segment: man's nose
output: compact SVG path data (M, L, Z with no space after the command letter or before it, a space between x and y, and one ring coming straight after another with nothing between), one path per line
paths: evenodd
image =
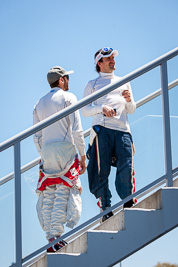
M110 60L110 62L115 63L115 62L114 58Z

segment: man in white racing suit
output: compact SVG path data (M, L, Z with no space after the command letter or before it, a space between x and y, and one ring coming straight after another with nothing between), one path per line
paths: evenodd
M76 225L80 218L81 212L81 184L79 176L85 172L86 168L85 145L79 112L80 111L76 111L71 114L34 134L34 142L41 157L39 177L37 188L38 199L37 206L37 213L41 225L46 234L46 238L50 243L60 236L64 231L64 224L72 229ZM73 74L73 71L66 71L61 67L57 66L50 69L47 75L47 79L51 88L51 91L41 98L34 107L33 116L33 122L35 124L62 110L71 105L77 103L77 100L74 94L68 92L69 74ZM48 252L54 252L66 245L66 241L61 241L52 246L48 250ZM80 156L80 160L79 162L76 146Z

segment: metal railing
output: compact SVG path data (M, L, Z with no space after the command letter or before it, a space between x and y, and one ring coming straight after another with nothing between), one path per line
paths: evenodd
M157 90L143 98L136 102L136 108L138 108L152 100L161 95L161 88ZM34 167L38 165L40 160L40 157L37 158L25 165L21 167L21 174L22 174ZM0 179L0 186L6 183L14 178L14 172L12 172L7 175L1 178ZM174 87L178 85L178 79L175 80L168 84L168 90L170 90L174 88ZM91 128L90 128L85 131L84 132L84 137L87 138L85 137L89 136Z
M21 163L20 142L30 136L57 121L86 105L90 103L120 86L128 82L159 66L160 66L161 78L161 87L160 91L162 94L163 118L164 141L165 157L165 167L166 171L165 175L161 177L161 181L166 179L167 186L173 186L173 176L177 171L177 169L172 171L172 164L171 141L170 129L169 106L168 89L167 66L167 61L174 57L178 55L178 48L176 48L171 51L158 58L138 69L125 76L118 82L111 85L105 86L104 88L81 100L76 104L69 107L65 108L65 110L57 113L44 120L20 133L0 144L0 152L14 145L14 165L15 199L15 232L16 254L16 263L12 266L16 266L18 267L22 266L22 262L24 263L40 253L57 241L63 240L59 237L58 240L54 241L33 253L22 260L22 238L21 215ZM71 233L72 234L78 231L87 225L89 225L107 213L109 209L98 215L84 223L67 234L62 237L64 238ZM159 181L155 182L149 185L140 190L133 195L128 197L112 207L114 209L122 205L127 201L136 196L142 193L146 190L150 188Z

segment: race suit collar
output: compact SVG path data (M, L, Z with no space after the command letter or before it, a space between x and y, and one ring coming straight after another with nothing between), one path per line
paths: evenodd
M107 73L101 72L99 73L102 78L111 78L115 77L114 72L110 73Z
M54 92L59 90L63 90L62 89L58 87L53 87L55 88L52 88L50 92Z

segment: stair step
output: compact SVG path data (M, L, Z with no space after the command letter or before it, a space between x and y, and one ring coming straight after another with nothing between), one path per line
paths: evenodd
M107 231L105 232L115 231L117 232L125 229L125 215L124 210L122 210L99 225L92 230L93 231L97 231L102 232ZM82 235L71 242L66 246L59 250L57 253L61 254L65 253L67 254L80 253L82 254L87 253L88 244L88 238L87 233L82 234ZM155 210L161 208L161 189L157 191L154 194L143 200L141 202L137 204L133 207L131 209Z
M178 178L174 180L173 183L173 187L178 187Z
M137 204L133 206L135 207L132 208L136 208L151 209L161 209L162 207L161 193L161 189L158 190L151 195L149 196L148 197Z
M121 211L115 215L111 217L104 222L100 224L100 225L95 228L93 229L97 231L100 230L115 231L115 230L119 231L124 229L125 223L124 215L124 211L123 210Z
M66 246L59 250L57 253L68 253L66 254L71 253L87 253L87 232L83 234L76 239L71 242Z

